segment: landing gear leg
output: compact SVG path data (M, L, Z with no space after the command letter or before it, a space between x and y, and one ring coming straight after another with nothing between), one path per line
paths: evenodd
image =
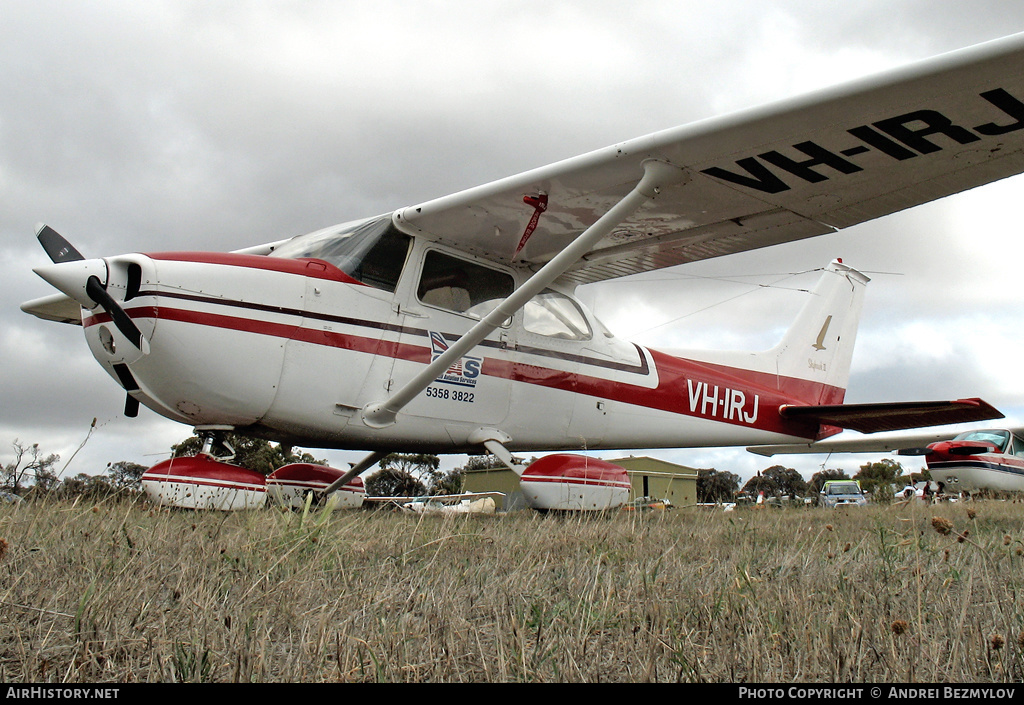
M508 468L521 477L525 469L523 465L516 463L515 459L503 444L496 440L491 439L484 442L485 448L502 462Z
M513 440L509 435L498 429L490 428L480 428L470 434L469 443L483 445L486 450L492 454L508 468L521 477L526 467L518 463L506 446Z
M211 457L219 461L228 462L234 459L236 454L235 450L227 441L225 437L228 429L218 428L195 428L197 434L202 440L202 447L200 453Z

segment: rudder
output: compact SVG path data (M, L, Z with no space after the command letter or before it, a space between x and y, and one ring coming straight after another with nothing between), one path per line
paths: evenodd
M774 360L776 371L782 385L787 378L810 382L810 386L801 385L801 396L810 396L805 402L811 404L832 404L841 402L849 379L851 360L862 308L864 291L869 277L835 259L825 269L822 276L811 292L811 298L801 311L779 344L764 354Z

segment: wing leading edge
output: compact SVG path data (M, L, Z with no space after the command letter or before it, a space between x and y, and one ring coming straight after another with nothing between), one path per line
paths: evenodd
M539 268L631 190L643 174L644 160L659 159L685 170L689 179L671 188L607 236L563 276L569 281L592 282L823 234L962 191L1024 171L1024 33L937 57L905 68L800 98L660 132L395 212L395 221L414 232L490 259Z

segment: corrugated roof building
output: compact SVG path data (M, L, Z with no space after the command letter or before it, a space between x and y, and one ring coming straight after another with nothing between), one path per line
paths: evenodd
M696 490L698 471L692 468L645 456L630 456L625 458L608 458L607 461L625 468L629 474L632 486L631 499L646 497L669 500L676 507L691 505L697 503L697 494Z
M625 468L630 476L631 486L630 500L645 497L668 500L676 507L695 504L697 500L696 486L698 473L696 469L645 456L631 456L623 458L608 458L607 461ZM503 509L507 511L525 507L518 476L506 467L468 470L464 476L463 489L467 492L502 492L506 495Z

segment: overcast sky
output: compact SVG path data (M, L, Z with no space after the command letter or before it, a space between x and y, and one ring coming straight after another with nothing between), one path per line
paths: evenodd
M144 409L136 420L122 417L123 393L92 358L77 327L48 323L20 312L19 303L54 291L30 270L49 261L34 239L34 224L46 221L88 256L182 249L232 250L416 203L659 130L786 97L1024 30L1024 4L1018 0L939 3L929 0L652 2L502 2L316 2L0 1L0 339L3 400L0 404L0 463L8 463L14 440L60 454L63 469L97 418L97 426L65 472L96 474L118 460L155 464L192 431ZM786 276L819 268L835 257L871 275L847 402L983 397L1003 411L1014 426L1024 422L1024 380L1018 360L1024 345L1024 309L1019 304L1023 178L1017 177L824 237L581 289L581 294L615 333L653 347L768 348L793 318L816 275ZM790 456L770 460L738 450L636 451L694 467L714 467L747 476L778 461L810 478L826 458ZM873 456L833 456L826 465L854 470ZM360 454L312 451L339 466Z

